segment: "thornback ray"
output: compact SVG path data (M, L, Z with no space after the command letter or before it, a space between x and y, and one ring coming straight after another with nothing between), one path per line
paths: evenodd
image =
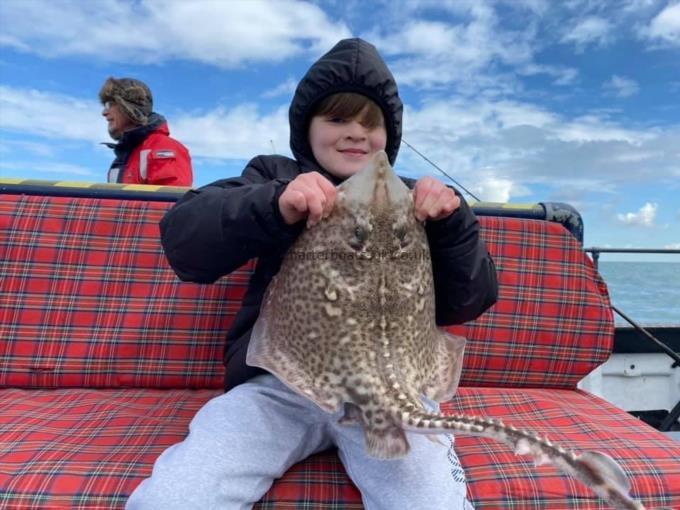
M424 225L415 218L412 192L395 174L384 151L377 154L369 165L338 186L336 202L329 216L310 228L304 230L285 256L279 272L271 281L252 332L246 363L268 370L296 392L308 398L329 413L344 412L340 423L363 427L368 454L385 460L407 456L410 448L407 433L436 434L453 431L490 438L508 444L519 455L531 455L537 465L549 463L589 486L596 494L617 509L642 510L642 504L630 497L626 473L610 456L597 452L574 453L534 434L493 419L463 415L447 416L426 411L422 396L441 402L450 399L456 392L462 368L465 339L445 332L436 326L433 276L429 245Z

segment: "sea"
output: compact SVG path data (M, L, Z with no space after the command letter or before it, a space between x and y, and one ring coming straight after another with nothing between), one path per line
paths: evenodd
M598 269L607 284L612 304L639 324L644 325L680 325L680 262L634 262L604 261L600 260ZM615 313L616 325L629 325L626 321Z

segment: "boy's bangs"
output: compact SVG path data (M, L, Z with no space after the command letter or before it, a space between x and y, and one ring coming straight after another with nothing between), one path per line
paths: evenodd
M377 104L364 95L353 93L340 93L329 96L320 103L314 116L319 116L334 117L342 119L353 119L361 115L359 120L363 126L371 129L380 126L384 124L382 111Z

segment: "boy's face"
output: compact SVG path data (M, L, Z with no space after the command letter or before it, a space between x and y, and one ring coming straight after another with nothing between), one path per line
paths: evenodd
M387 134L384 125L371 128L366 128L358 121L362 119L361 113L353 119L342 119L323 116L314 116L310 124L309 133L310 146L317 161L326 171L339 178L347 178L364 168L371 160L373 155L386 147Z

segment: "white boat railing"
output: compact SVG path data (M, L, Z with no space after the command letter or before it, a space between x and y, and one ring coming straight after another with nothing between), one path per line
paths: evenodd
M623 382L634 376L641 376L644 371L639 367L640 363L632 364L626 368L630 354L619 360L614 356L606 363L612 367L599 369L579 383L582 388L593 390L597 387L604 391L603 377L612 376L615 380L614 386L621 386ZM677 371L680 367L680 355L664 342L660 340L622 311L612 304L612 310L632 326L636 331L655 344L664 353L673 359L670 372L662 377L655 377L658 379L677 380ZM601 253L627 253L668 254L680 254L680 249L612 248L590 247L583 250L591 254L595 268L598 269L599 257ZM628 411L637 408L633 403L636 399L632 394L629 387L622 387L609 392L611 396L619 399L621 403L627 402ZM659 426L660 431L669 431L680 417L680 401L677 402L668 413ZM675 402L678 397L673 388L677 388L677 384L657 381L657 386L660 382L661 391L656 387L652 393L659 394L670 391L671 402ZM639 360L650 362L647 358L660 355L641 355ZM648 384L654 384L654 377L646 377ZM649 394L649 388L642 388L640 392ZM648 401L648 397L642 396L642 401ZM676 377L669 377L674 371ZM661 376L662 374L655 373L651 375ZM657 363L652 360L651 361L652 366ZM624 368L617 367L618 363ZM607 399L607 394L602 396ZM674 399L671 394L675 394Z
M598 268L598 265L600 253L633 253L664 254L680 254L680 249L661 249L629 248L616 248L594 247L589 248L584 248L584 251L590 253L596 269Z

